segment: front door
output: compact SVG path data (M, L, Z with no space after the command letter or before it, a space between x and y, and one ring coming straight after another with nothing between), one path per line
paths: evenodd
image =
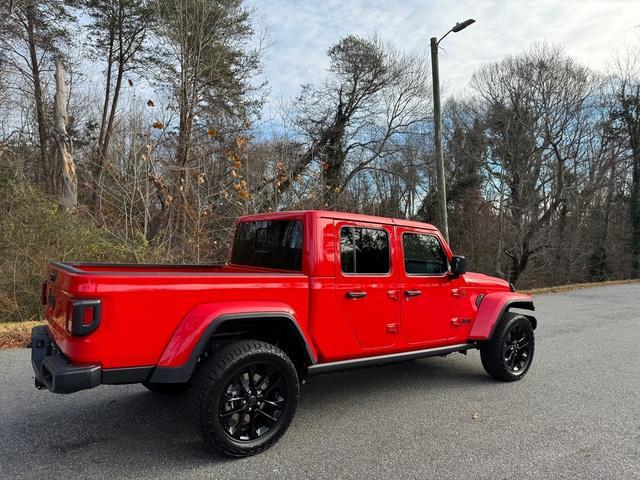
M391 261L394 227L389 225L361 224L350 222L335 222L335 229L337 254L335 291L339 312L344 315L361 347L372 352L391 347L395 344L399 331L399 300L396 269Z
M400 292L402 296L402 331L407 343L428 346L444 343L456 336L456 326L452 324L454 301L451 291L451 278L448 272L448 259L439 239L435 232L404 228L398 228L399 242L402 246L403 266L399 276Z

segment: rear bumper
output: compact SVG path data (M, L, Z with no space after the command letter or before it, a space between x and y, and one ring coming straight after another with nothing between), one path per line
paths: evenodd
M102 369L100 365L73 365L57 348L50 336L46 326L39 326L32 329L32 345L31 360L35 375L35 384L37 388L45 388L54 393L69 394L80 390L92 388L101 384L102 380Z
M41 389L47 388L50 392L66 394L92 388L102 384L123 384L138 383L148 381L154 369L154 366L139 366L120 368L103 369L100 365L74 365L60 352L52 339L46 326L39 326L32 329L31 347L32 349L31 360L35 375L35 387Z

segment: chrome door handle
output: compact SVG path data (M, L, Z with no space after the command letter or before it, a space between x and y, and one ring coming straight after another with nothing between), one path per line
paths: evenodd
M346 293L346 296L349 298L356 299L363 298L367 296L367 293L363 291L350 291Z
M412 297L416 297L422 294L423 293L419 290L405 290L405 296L408 298Z

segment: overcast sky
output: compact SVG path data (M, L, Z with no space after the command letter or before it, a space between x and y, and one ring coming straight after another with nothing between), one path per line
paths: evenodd
M270 84L271 103L296 95L301 84L315 81L324 76L328 65L326 52L330 46L343 36L353 33L364 36L379 35L408 50L423 49L426 53L429 37L442 35L458 21L473 17L477 23L457 34L450 34L442 44L440 63L441 79L445 86L445 94L457 93L464 89L473 73L481 64L501 59L505 55L521 51L538 39L560 43L570 55L595 68L604 68L612 53L637 40L640 33L640 0L523 1L517 0L492 1L484 0L307 0L253 0L269 31L270 43L265 59L265 75Z

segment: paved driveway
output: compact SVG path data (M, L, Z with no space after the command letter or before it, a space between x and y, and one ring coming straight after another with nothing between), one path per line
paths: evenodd
M589 289L538 297L536 301L539 324L534 365L524 380L511 385L492 381L483 371L477 351L410 363L318 377L302 388L298 412L286 436L274 447L261 455L241 460L227 460L209 452L193 430L185 399L155 396L140 386L105 386L63 397L34 389L28 350L0 350L0 478L125 478L218 479L307 478L311 479L426 478L518 479L523 478L640 478L640 284Z

